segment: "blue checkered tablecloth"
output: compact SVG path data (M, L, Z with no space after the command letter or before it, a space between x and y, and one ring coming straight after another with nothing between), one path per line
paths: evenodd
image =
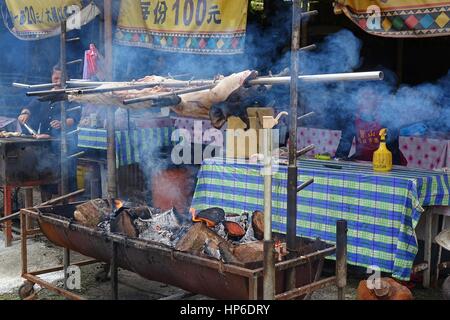
M370 165L351 163L340 163L341 169L324 167L331 162L312 160L301 160L299 164L298 184L314 177L315 182L298 194L297 235L312 238L318 237L325 241L333 243L335 239L335 224L337 219L345 219L348 223L348 264L366 267L375 266L399 279L408 280L418 248L415 229L425 206L450 206L450 192L449 175L441 172L396 167L391 173L375 173ZM242 162L230 162L219 159L206 159L200 170L192 207L199 210L215 206L223 208L226 212L235 213L251 212L255 210L263 210L263 178L260 174L261 165ZM273 231L286 232L287 178L287 166L279 166L273 177L272 197L273 201Z
M159 127L155 128L144 128L127 131L116 131L116 156L117 164L121 166L135 163L139 163L143 159L149 158L144 155L149 155L157 148L162 147L171 146L171 136L173 129L172 127ZM78 147L83 148L90 148L102 150L107 150L107 130L101 129L79 128L78 141Z

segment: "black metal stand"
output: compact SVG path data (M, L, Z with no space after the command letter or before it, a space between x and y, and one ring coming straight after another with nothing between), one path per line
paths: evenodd
M118 300L118 273L117 252L117 243L114 241L112 241L111 248L112 252L111 259L111 264L110 268L111 272L111 282L112 296L112 300Z
M338 220L336 226L336 273L336 281L338 289L338 300L345 300L345 288L347 284L347 230L347 220Z

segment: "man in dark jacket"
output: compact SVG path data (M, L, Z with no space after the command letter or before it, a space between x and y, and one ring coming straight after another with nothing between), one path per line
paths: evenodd
M23 108L18 118L19 123L22 125L22 131L29 132L22 124L26 124L43 137L49 137L59 139L61 135L61 102L42 102L35 98L27 107ZM75 130L79 122L81 115L81 109L71 111L67 112L66 123L66 127L68 131ZM74 191L76 188L76 165L75 161L68 161L69 181L69 191ZM42 202L50 199L52 195L58 193L57 185L49 185L41 186ZM62 71L59 64L52 69L52 82L54 85L54 89L60 89ZM68 139L68 154L75 154L77 146L76 135L71 135ZM66 107L68 109L75 107L67 102ZM60 150L59 145L55 145L54 150ZM60 140L56 140L54 144L60 144Z

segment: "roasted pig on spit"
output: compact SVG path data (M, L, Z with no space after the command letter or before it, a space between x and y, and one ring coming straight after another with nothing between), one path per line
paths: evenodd
M242 116L245 123L246 113L241 110L239 102L241 95L245 101L250 96L261 93L261 87L253 87L245 88L245 82L258 76L254 71L248 70L218 79L217 84L210 89L176 95L177 90L187 87L185 86L180 86L176 89L167 87L163 85L157 85L148 88L116 91L90 94L79 94L75 91L68 94L68 100L77 102L78 103L120 107L135 109L141 109L159 105L157 101L147 101L126 105L122 104L124 100L134 99L142 97L163 95L164 99L160 99L169 105L176 114L183 116L210 119L215 127L219 128L225 123L227 118L232 115ZM172 84L182 84L187 82L168 79L156 76L148 76L134 83L134 84L155 83L163 83L168 81ZM94 90L100 90L117 87L118 88L124 87L125 83L118 83L114 84L103 84ZM211 108L216 105L220 105L211 112ZM174 92L173 96L166 94Z

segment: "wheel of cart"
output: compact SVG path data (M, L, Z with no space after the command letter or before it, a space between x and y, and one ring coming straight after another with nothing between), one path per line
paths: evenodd
M18 291L19 297L23 300L27 300L31 299L35 296L35 292L34 287L35 283L27 280L19 287Z

